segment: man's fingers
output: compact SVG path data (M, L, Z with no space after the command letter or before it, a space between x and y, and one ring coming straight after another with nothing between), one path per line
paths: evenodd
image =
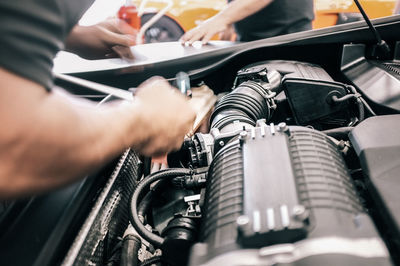
M131 46L135 45L136 37L137 36L125 34L121 34L110 31L106 29L103 30L104 36L104 41L109 44L112 45L120 45L128 47Z
M202 40L205 35L206 35L207 31L205 30L200 26L198 27L193 29L187 32L181 39L181 43L186 44L192 45L194 41Z
M201 40L199 41L202 41L206 33L207 32L201 31L199 31L195 33L188 41L188 42L191 46L194 42Z
M203 37L202 42L203 45L208 43L215 34L214 32L209 32Z
M123 46L119 45L116 45L111 48L120 58L124 59L133 60L134 58L134 57L130 48L130 47Z
M207 28L205 28L201 26L198 27L186 33L181 39L181 43L187 45L185 44L192 45L192 44L197 41L201 41L203 45L204 44L208 43L214 35L218 33L218 32L213 29Z
M98 25L110 31L115 32L120 32L119 28L118 27L117 20L119 19L113 18L112 19L108 19L99 23Z
M180 148L182 144L184 137L191 129L195 118L195 114L188 102L186 98L175 89L164 79L160 77L154 77L141 84L137 93L135 94L138 100L137 103L142 105L138 108L143 108L143 112L147 115L142 119L149 124L147 127L148 136L147 140L142 141L142 145L136 145L138 152L149 155L160 154L166 153Z
M194 29L192 30L191 30L187 32L181 37L180 42L183 44L189 41L192 37L194 33Z

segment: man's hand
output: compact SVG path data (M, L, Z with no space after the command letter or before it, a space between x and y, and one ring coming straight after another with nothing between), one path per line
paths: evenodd
M157 77L147 81L140 86L135 96L135 107L140 113L136 122L137 129L133 124L133 129L136 135L140 134L140 137L134 141L133 148L141 154L151 156L157 156L164 155L169 152L180 148L185 136L192 128L195 117L195 113L184 96L180 94L178 90L171 87L167 81L161 78Z
M230 24L229 25L222 15L217 15L212 17L204 22L198 26L190 30L183 35L180 40L182 44L186 44L191 45L196 41L200 41L204 44L208 43L214 35L223 32L229 28Z
M0 199L29 195L65 185L89 174L118 156L130 146L142 154L152 156L163 154L180 147L185 134L191 130L194 118L194 113L184 96L170 86L168 82L160 78L152 79L141 86L133 102L118 103L113 102L96 107L93 102L76 98L65 92L53 91L49 93L41 85L0 68L0 119L5 126L0 132Z
M220 40L231 41L235 41L237 36L236 35L235 29L234 29L233 25L229 25L226 30L222 32L219 34L219 38Z
M76 25L69 35L66 41L66 50L75 53L84 58L89 59L99 59L113 57L120 57L130 59L134 59L129 47L136 44L136 39L137 31L131 27L124 21L119 19L109 19L98 24L91 26L84 26Z
M220 33L224 31L234 23L243 19L257 12L268 5L275 0L236 0L229 3L226 7L213 17L205 21L200 25L184 34L181 39L181 44L187 44L191 45L196 41L202 41L203 44L206 44L215 34Z

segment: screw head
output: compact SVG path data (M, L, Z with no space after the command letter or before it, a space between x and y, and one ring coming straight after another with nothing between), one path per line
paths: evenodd
M240 137L245 138L247 135L247 131L244 131L240 132Z
M247 131L242 131L241 133L240 131L239 138L240 145L243 145L244 144L247 137Z
M250 224L250 220L248 216L244 215L243 215L241 216L240 216L236 219L237 229L239 232L240 233L246 233L244 232L248 231Z
M287 126L285 122L282 122L278 124L278 131L282 132L286 130L287 128Z
M283 132L284 133L290 137L291 133L289 128L285 122L282 122L278 124L278 130L279 132Z
M224 141L220 140L222 141L219 141L219 146L223 147L225 145Z
M236 219L236 221L237 225L241 227L246 226L249 224L250 220L248 216L244 215L240 216Z
M293 215L296 220L303 221L307 219L308 219L309 215L309 211L304 207L306 206L301 205L297 205L292 208Z

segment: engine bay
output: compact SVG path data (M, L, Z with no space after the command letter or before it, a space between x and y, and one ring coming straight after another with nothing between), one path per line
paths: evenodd
M1 257L12 265L24 265L23 261L38 265L266 265L400 265L400 204L398 173L400 169L400 52L400 46L394 24L381 28L392 50L390 58L373 58L369 56L372 45L366 29L345 30L331 36L325 34L294 39L279 37L281 42L256 42L181 58L172 67L166 62L129 66L122 69L81 74L82 78L124 89L133 87L150 76L158 74L171 79L178 71L187 70L192 84L210 87L218 99L201 131L193 133L185 139L181 149L167 155L168 168L152 170L151 158L143 158L130 149L119 158L83 181L61 191L56 196L48 195L16 203L0 219ZM94 99L92 92L58 80L59 85L73 93L88 94ZM22 250L26 256L18 256Z
M397 132L400 128L400 114L378 115L353 85L336 81L320 66L306 62L283 60L269 60L250 64L237 72L230 90L220 94L208 121L208 130L186 138L181 149L168 155L168 168L150 173L150 164L143 163L143 176L132 185L124 212L128 215L122 234L114 244L113 252L107 255L107 262L116 257L120 265L349 265L391 265L397 261L398 244L390 231L394 228L392 196L396 197L395 192L388 193L386 180L395 180L399 164L392 160L400 156L400 143ZM91 255L81 255L85 262L95 257L93 249ZM76 260L71 264L79 264L79 255Z

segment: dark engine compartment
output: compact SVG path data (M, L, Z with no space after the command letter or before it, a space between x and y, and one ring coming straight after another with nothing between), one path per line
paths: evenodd
M236 77L233 89L219 99L210 118L210 134L198 133L186 140L181 151L168 156L171 175L162 182L172 179L168 189L168 198L157 196L154 188L147 193L158 206L163 201L165 206L142 210L142 202L150 201L145 194L150 184L160 179L151 180L154 174L141 181L143 185L136 188L131 200L132 224L139 235L161 250L160 261L170 265L185 265L189 257L189 265L318 265L322 263L330 265L391 265L392 262L387 249L378 232L356 185L362 178L355 179L350 173L360 171L359 166L353 169L346 164L355 164L357 157L352 149L354 145L363 145L356 138L358 125L373 124L384 126L371 108L354 87L333 81L323 69L313 64L290 61L266 61L250 65L240 70ZM163 222L158 219L166 208L171 215L165 228L158 229ZM161 236L146 232L143 222L151 224L155 232L161 232ZM382 118L391 121L392 126L400 121L399 115ZM186 173L172 173L183 168ZM366 116L375 116L362 122ZM176 189L175 197L169 194ZM350 142L347 136L350 132L352 137ZM178 201L183 201L188 204L183 206ZM377 143L373 138L367 138L372 142Z
M63 264L68 265L261 265L399 265L400 236L399 227L400 216L398 172L400 168L400 108L399 43L392 42L393 52L390 59L367 58L369 44L355 45L330 44L318 50L331 50L323 59L300 53L314 49L314 44L297 47L272 47L252 49L243 54L235 54L230 62L190 73L192 84L205 82L219 97L210 116L207 132L197 133L185 139L182 149L168 155L169 168L152 172L149 158L142 158L130 149L97 175L81 184L70 204L80 221L71 226L60 226L45 242L44 247L35 260L35 265ZM14 258L16 244L10 244L23 226L12 222L3 215L0 220L2 253L6 265L24 265ZM123 73L119 86L124 88L128 75ZM62 218L68 221L74 219L66 214ZM26 210L20 219L30 217ZM86 197L79 197L84 190Z
M386 235L389 227L382 225L392 220L390 203L381 202L382 197L392 197L385 191L377 191L382 185L382 171L386 180L394 180L399 163L392 158L398 158L400 144L397 135L400 125L400 115L378 115L354 86L335 81L320 66L299 61L272 60L254 63L239 70L230 91L221 94L210 117L208 133L198 133L186 139L180 151L168 155L169 168L152 173L144 177L133 187L127 209L130 223L120 242L119 252L115 251L117 264L130 265L235 265L391 265L397 261L396 253L397 247L396 238ZM94 256L81 253L85 248L80 248L80 254L72 264L80 264L81 259L87 259Z

